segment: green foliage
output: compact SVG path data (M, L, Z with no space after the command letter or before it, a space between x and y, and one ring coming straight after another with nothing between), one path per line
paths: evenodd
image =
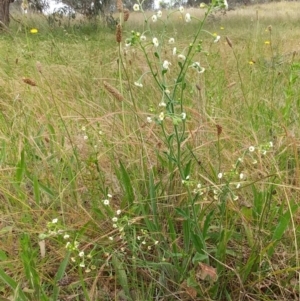
M64 23L62 27L48 26L45 20L28 16L23 23L12 24L11 34L1 35L0 85L1 125L0 162L1 166L0 189L1 204L0 293L4 298L12 300L58 300L68 298L90 300L259 300L295 300L299 291L297 271L299 266L298 188L299 184L298 127L299 64L296 54L285 55L299 37L292 18L283 23L279 16L262 18L251 8L247 9L253 21L242 10L228 13L228 17L209 17L215 8L207 7L203 10L167 10L153 15L140 4L138 12L132 12L127 23L122 23L122 42L118 44L112 32L96 23ZM38 28L36 35L30 32L30 28Z

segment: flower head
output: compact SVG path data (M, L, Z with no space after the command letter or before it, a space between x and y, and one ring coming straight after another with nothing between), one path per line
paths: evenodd
M140 41L144 42L145 40L146 42L146 38L147 39L145 35L141 35L140 37Z
M162 11L160 9L157 13L157 17L160 18L162 17Z
M157 20L157 15L154 15L151 17L153 22L155 23Z
M199 62L195 62L189 67L193 67L192 68L196 69L199 74L204 73L205 69L203 66L202 68Z
M133 9L135 11L139 11L140 9L140 8L139 4L134 4Z
M142 89L143 85L141 82L137 81L138 82L134 82L134 85L138 87L141 87Z
M163 63L163 68L164 70L168 70L170 65L172 64L168 61L166 59Z
M158 40L155 36L152 41L155 47L158 47L159 45L159 44Z
M173 50L173 55L175 56L177 51L176 47L174 47Z
M185 7L181 6L180 5L179 10L182 14L184 12L184 8Z
M200 4L200 8L205 8L206 6L207 5L203 2L201 3Z
M150 123L152 123L152 118L148 116L147 118L147 122ZM117 213L118 215L118 212Z
M30 31L30 33L34 34L38 33L38 29L34 28L33 27Z
M164 114L165 113L161 112L158 117L159 120L162 121L164 120Z
M254 152L255 151L255 147L254 146L250 146L249 148L249 152Z
M270 41L265 41L265 43L264 41L265 45L270 45L271 44Z
M214 43L220 42L219 41L221 37L218 35L215 37Z
M185 16L185 21L188 22L186 23L191 22L191 16L188 12Z
M170 38L168 42L170 44L174 44L175 41L174 38Z
M109 201L108 199L104 200L103 199L103 204L107 206L108 206L110 202Z
M183 54L179 54L178 57L179 60L185 61L186 58Z

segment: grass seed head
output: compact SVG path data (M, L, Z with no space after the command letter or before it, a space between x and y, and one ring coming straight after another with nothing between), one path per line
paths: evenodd
M123 10L123 4L122 0L117 0L116 6L117 5L118 12L122 12Z
M123 95L115 88L105 81L103 83L106 90L118 100L121 101L125 100L124 99Z
M229 46L232 48L232 46L233 46L231 41L226 35L226 40Z
M128 21L130 14L130 13L128 9L124 9L123 11L124 17L124 22Z
M119 43L121 43L122 37L122 28L120 24L118 24L116 28L116 41Z

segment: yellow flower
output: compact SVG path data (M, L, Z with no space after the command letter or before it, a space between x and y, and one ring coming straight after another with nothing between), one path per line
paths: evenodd
M249 65L253 65L255 63L253 61L249 61Z
M30 31L30 33L34 34L38 33L38 30L36 28L32 28Z
M224 27L221 26L220 29L223 30L224 30Z
M270 41L265 41L265 43L264 41L265 45L270 45L271 44Z
M219 35L217 33L213 33L213 36L216 37Z
M201 4L200 2L200 8L205 8L206 6L206 4L202 2Z

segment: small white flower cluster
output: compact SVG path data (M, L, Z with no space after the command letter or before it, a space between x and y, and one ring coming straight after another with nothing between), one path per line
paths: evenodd
M80 250L79 247L79 242L75 240L76 241L71 242L69 241L67 242L65 247L68 251L72 252L72 254L71 259L70 257L71 262L78 264L79 267L82 268L86 268L84 272L88 273L96 268L95 266L91 264L91 260L93 257L91 253L90 253L86 255L84 250ZM87 261L90 261L89 265L88 263L87 265Z
M61 226L58 221L58 218L54 218L51 222L47 223L47 230L45 233L41 233L39 236L39 239L42 240L46 239L46 238L63 236L64 239L69 237Z
M112 195L111 194L107 194L107 198L103 200L102 201L103 205L108 206L110 205L110 200L112 197Z
M144 229L142 229L141 228L139 236L138 234L136 238L137 239L137 243L140 243L140 248L145 248L150 251L151 250L159 244L159 241L157 240L152 240L154 239L150 236L148 231Z

